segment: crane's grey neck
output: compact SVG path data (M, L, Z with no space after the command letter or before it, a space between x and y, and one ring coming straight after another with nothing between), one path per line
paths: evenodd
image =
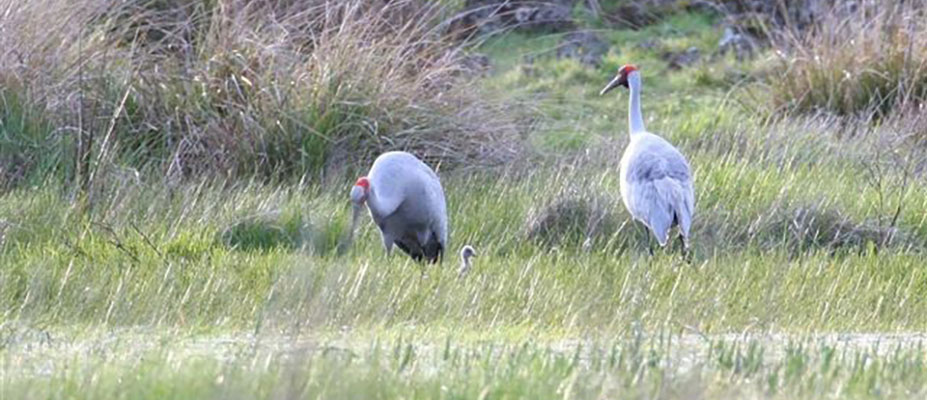
M379 211L381 210L381 205L379 197L377 195L374 185L371 184L368 191L366 201L368 208L376 214L380 215Z
M352 243L354 238L357 227L358 226L362 208L362 204L354 203L352 205L352 212L350 229L348 231L345 242L348 245Z
M471 266L470 256L461 254L461 265L458 271L458 275L462 277L468 273L470 272Z
M469 245L465 245L462 249L460 253L461 261L461 265L458 273L461 277L469 272L471 268L471 259L475 254L475 250Z
M635 71L629 74L628 78L628 82L630 89L629 116L629 131L632 136L637 133L646 132L641 111L641 81L639 72Z
M352 213L351 224L347 239L348 239L348 243L352 242L359 222L363 207L363 203L352 203ZM379 210L379 202L374 189L372 185L367 192L366 202L364 202L371 211L371 215L381 215L376 212Z

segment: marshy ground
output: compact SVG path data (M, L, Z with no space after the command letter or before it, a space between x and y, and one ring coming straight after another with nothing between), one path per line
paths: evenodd
M410 65L441 64L432 58L388 64L404 44L372 42L366 63L380 62L383 70L345 61L356 51L337 36L313 38L315 58L264 43L278 31L221 25L199 42L188 72L125 66L123 59L165 64L160 53L115 43L113 55L89 63L116 77L76 109L98 114L86 180L73 156L81 141L68 139L73 103L50 101L67 88L29 76L20 68L46 66L54 78L80 87L76 72L3 53L0 128L0 398L919 398L927 394L927 192L923 93L897 82L923 82L927 57L920 48L897 60L885 47L823 52L821 42L787 42L803 50L786 55L773 43L744 60L717 51L725 17L699 10L677 10L638 30L608 25L576 8L577 25L595 31L609 47L597 67L555 55L563 33L501 32L464 47L488 56L489 69L470 77L456 71L404 76ZM398 255L388 259L368 218L350 248L340 243L349 224L348 189L370 155L392 145L418 151L437 167L447 193L452 255L469 243L480 252L469 275L458 278L456 258L424 267ZM645 233L630 220L618 196L618 160L627 138L627 94L597 96L616 69L629 61L641 67L646 126L678 146L695 170L696 208L691 263L670 251L647 254ZM868 96L841 90L844 80L822 73L832 66L872 89ZM465 79L467 92L433 96L436 79ZM702 56L678 69L667 61L693 48ZM886 41L893 44L925 28L914 23ZM312 95L289 98L282 83L292 77L291 86ZM879 90L891 83L911 89L904 97ZM280 51L273 60L255 48ZM887 82L865 75L874 67ZM370 79L363 85L344 70ZM834 56L814 65L815 54ZM857 51L853 60L835 57Z

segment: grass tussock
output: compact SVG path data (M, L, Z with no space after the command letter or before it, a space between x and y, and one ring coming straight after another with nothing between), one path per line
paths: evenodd
M756 227L763 226L753 232L766 231L764 236L773 237L778 237L797 251L807 251L808 249L827 248L833 251L854 249L858 251L863 251L870 247L877 248L894 244L905 239L899 235L897 227L883 225L872 222L857 222L835 210L812 206L808 207L798 207L793 210L780 212L765 223L761 223Z
M8 183L53 171L89 179L97 166L113 163L154 170L171 176L269 174L297 176L364 159L386 149L406 149L448 164L492 164L505 161L517 154L518 136L511 112L498 102L485 98L463 70L464 49L444 38L447 9L439 4L414 0L383 2L307 0L280 2L170 2L125 1L116 5L99 0L17 2L0 0L0 25L5 29L0 41L0 165L4 165L0 179ZM45 21L59 21L51 28Z
M271 250L276 248L293 249L300 247L307 236L309 228L299 215L282 215L278 212L244 218L223 230L219 236L222 243L231 248L244 251L263 250Z
M563 246L570 245L587 247L613 234L619 227L621 220L617 214L619 204L597 185L569 185L546 203L530 210L527 217L525 231L528 238L547 246Z
M883 117L896 109L919 107L927 100L927 26L924 6L918 2L901 2L871 1L862 3L855 9L835 5L829 12L823 13L815 24L803 30L784 28L774 41L780 62L776 72L769 75L768 79L774 104L779 108L798 111L821 111L842 115Z

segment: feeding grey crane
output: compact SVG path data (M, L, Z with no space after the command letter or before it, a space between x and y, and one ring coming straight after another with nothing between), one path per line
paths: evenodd
M359 178L352 189L350 195L353 206L351 237L356 229L362 206L366 204L371 216L380 230L386 252L390 255L394 244L418 262L424 259L434 263L441 258L447 246L448 226L445 197L439 178L431 168L410 153L398 151L383 153L374 162L367 176Z
M646 131L641 112L641 77L637 67L629 64L620 68L616 76L600 91L601 96L619 85L630 89L629 120L630 141L622 157L620 165L620 189L623 202L633 218L645 224L657 239L661 247L666 245L670 229L674 226L678 226L684 253L689 249L689 233L695 210L693 181L689 164L681 153L662 137Z

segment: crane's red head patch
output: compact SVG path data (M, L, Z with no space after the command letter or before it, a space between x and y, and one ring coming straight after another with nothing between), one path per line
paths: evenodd
M631 64L626 64L619 69L615 77L600 91L600 95L603 95L616 87L622 86L620 87L630 88L628 80L628 77L631 72L638 71L638 69L635 65Z
M626 76L629 74L634 71L637 71L638 69L635 65L631 64L626 64L619 69L618 74L618 75L627 77Z
M369 193L369 186L370 188L369 180L365 177L360 177L352 188L350 194L351 201L358 206L365 202Z

